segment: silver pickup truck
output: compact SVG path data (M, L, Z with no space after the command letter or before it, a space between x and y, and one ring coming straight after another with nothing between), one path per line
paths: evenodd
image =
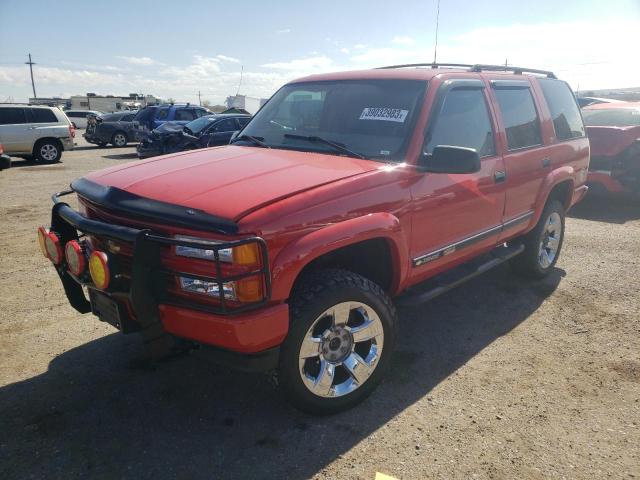
M44 163L54 163L60 161L63 151L73 149L74 145L75 129L63 111L56 107L23 105L15 104L2 104L0 108L0 142L3 146L6 155L31 158Z

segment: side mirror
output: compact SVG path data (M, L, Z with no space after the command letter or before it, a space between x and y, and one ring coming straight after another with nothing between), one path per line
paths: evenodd
M434 148L433 153L423 155L421 165L423 171L435 173L461 174L478 172L481 168L480 157L476 150L471 148L443 145L439 145Z

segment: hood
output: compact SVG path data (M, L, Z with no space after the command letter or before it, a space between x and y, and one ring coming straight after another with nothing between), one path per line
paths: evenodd
M92 173L85 178L101 185L112 186L139 196L190 208L199 209L211 214L236 221L247 214L273 202L325 184L368 172L379 168L379 162L317 153L235 146L229 146L193 151L120 166Z
M640 137L640 126L617 127L613 126L587 126L586 128L590 143L592 156L603 156L607 157L616 156L625 150Z

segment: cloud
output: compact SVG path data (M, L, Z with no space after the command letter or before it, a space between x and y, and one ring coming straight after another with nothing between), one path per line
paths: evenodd
M122 56L115 57L123 60L128 63L133 65L144 66L148 66L160 63L149 57L143 56L145 57Z
M235 58L219 54L215 57L220 60L229 62L234 63L240 63L240 60Z
M340 52L344 54L349 54L349 52L350 52L348 48L344 48L344 47L340 49Z
M415 43L413 39L407 36L396 36L392 39L392 43L399 45L407 46L411 46Z
M286 28L284 29L276 30L276 33L279 34L287 34L291 32L291 30L290 28Z
M296 59L285 62L281 62L269 63L261 65L264 68L279 70L294 71L307 71L312 72L329 68L333 65L333 60L323 54L322 56L309 57L300 59Z

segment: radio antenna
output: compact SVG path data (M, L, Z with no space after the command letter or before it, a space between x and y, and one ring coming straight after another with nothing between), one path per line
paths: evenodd
M437 8L436 23L435 36L434 55L433 64L437 64L437 54L438 40L439 20L440 4L440 0L437 0Z

